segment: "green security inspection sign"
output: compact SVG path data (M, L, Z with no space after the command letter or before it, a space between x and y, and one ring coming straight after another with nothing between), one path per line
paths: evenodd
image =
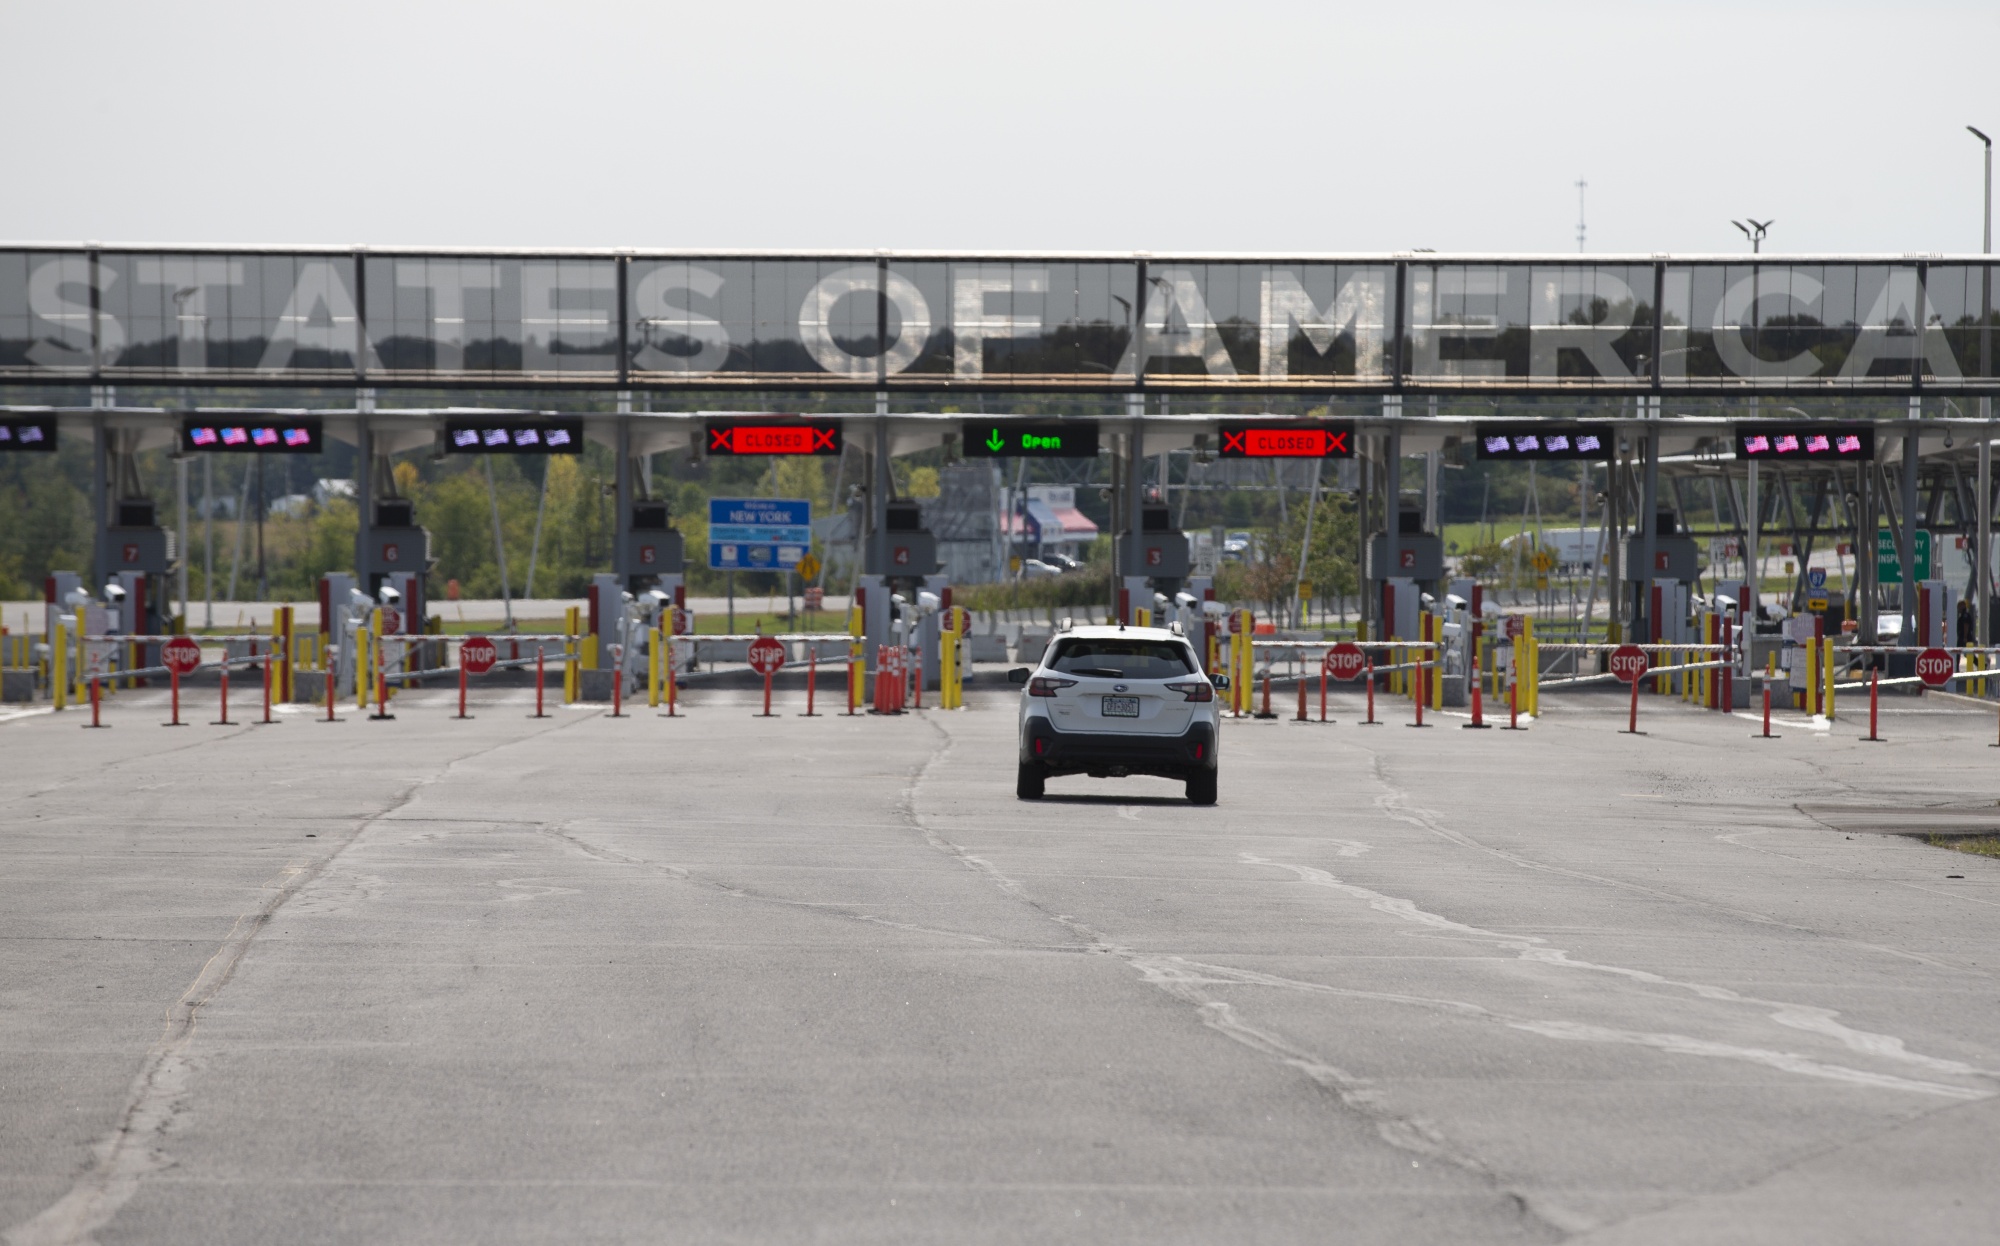
M1892 531L1881 527L1878 531L1877 556L1877 583L1884 585L1902 584L1899 552ZM1920 582L1933 578L1932 533L1927 530L1916 530L1914 534L1916 575L1915 579Z
M1019 457L1094 458L1100 450L1097 422L1079 420L1035 422L1013 421L967 422L963 430L963 453L965 457Z

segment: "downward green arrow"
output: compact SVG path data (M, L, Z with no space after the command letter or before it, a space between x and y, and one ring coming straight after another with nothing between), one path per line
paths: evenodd
M997 453L1005 443L1003 438L998 429L993 429L985 443L988 449Z

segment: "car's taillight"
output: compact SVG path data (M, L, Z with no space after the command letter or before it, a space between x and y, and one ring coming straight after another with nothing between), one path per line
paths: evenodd
M1214 698L1214 691L1212 685L1205 681L1172 683L1164 685L1168 689L1182 693L1187 702L1211 702Z
M1060 689L1075 686L1078 681L1073 680L1043 677L1032 678L1028 687L1029 695L1039 697L1054 697Z

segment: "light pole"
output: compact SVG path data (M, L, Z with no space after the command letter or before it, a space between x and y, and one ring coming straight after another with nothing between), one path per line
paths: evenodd
M1975 557L1978 563L1974 579L1976 644L1985 644L1992 634L1990 612L1992 593L1991 509L1992 503L1991 453L1991 397L1980 398L1982 424L1977 463L1978 500L1976 510ZM1978 128L1968 125L1967 130L1982 142L1984 149L1984 207L1982 255L1992 253L1992 200L1993 140ZM1982 268L1982 290L1980 350L1980 376L1991 377L1991 265Z
M1760 253L1762 242L1770 225L1774 223L1774 219L1760 222L1746 217L1744 221L1732 221L1733 225L1745 234L1752 244L1754 254Z

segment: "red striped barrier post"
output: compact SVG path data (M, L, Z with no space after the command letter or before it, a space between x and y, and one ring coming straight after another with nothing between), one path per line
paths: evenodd
M808 693L806 710L802 716L818 716L815 709L817 649L817 642L808 642L809 655L808 676Z
M1298 704L1296 722L1308 722L1307 707L1306 681L1302 678L1298 681Z
M535 685L535 713L531 717L540 718L547 717L544 706L545 669L544 671L545 649L541 641L537 641Z
M1631 692L1630 707L1627 734L1641 734L1637 731L1636 722L1638 703L1638 695L1641 679L1636 676L1631 680Z
M1375 717L1375 686L1373 662L1371 657L1366 664L1364 676L1366 692L1366 721L1361 725L1379 725Z
M221 667L220 694L220 717L212 725L235 725L228 717L229 669L229 663L226 653Z
M1328 675L1323 664L1320 674L1319 701L1319 721L1324 724L1327 720L1327 693Z
M461 659L458 675L458 712L456 717L462 720L470 717L467 713L467 695L468 673Z
M622 712L622 689L624 670L621 656L615 664L613 670L613 709L610 716L616 718L625 716Z
M103 727L100 718L100 677L92 675L90 683L91 721L85 729L95 729Z
M1864 739L1871 742L1881 742L1878 732L1879 688L1879 680L1880 670L1871 670L1870 696L1869 734Z
M263 664L263 691L264 695L262 723L266 725L272 724L271 710L272 706L272 671L271 656L267 654Z

